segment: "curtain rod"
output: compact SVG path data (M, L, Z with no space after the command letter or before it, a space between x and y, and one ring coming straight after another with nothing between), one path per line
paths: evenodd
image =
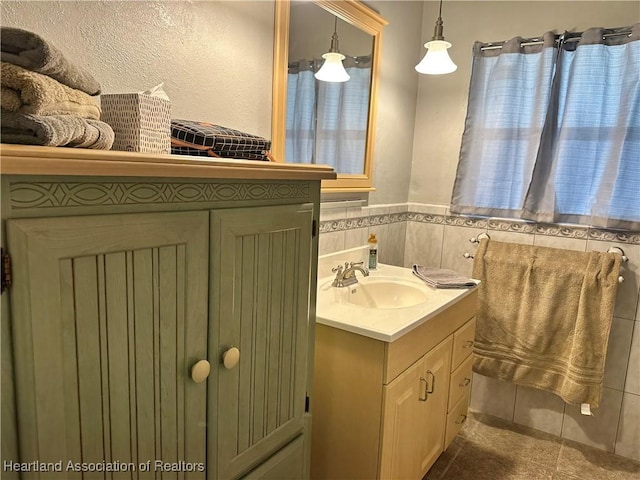
M498 44L494 42L490 42L483 45L480 48L481 51L487 50L502 49L505 42ZM603 34L603 40L609 37L618 36L631 36L632 31L626 31L622 32L609 33ZM580 35L585 32L577 32L575 33L570 33L571 37L565 39L565 42L572 42L580 40ZM530 41L521 43L520 46L522 47L535 45L539 45L545 43L541 40L533 39ZM558 43L563 35L555 35L556 39L555 42Z

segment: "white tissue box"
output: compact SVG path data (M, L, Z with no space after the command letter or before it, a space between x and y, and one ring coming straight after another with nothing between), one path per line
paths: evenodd
M150 153L170 154L171 148L171 102L165 99L141 93L128 93L124 94L104 94L100 96L102 112L101 120L110 125L115 133L115 137L112 150L131 151Z

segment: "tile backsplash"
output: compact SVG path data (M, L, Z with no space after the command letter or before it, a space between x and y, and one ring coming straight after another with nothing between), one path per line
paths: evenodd
M447 206L406 203L366 207L322 208L320 214L320 255L365 246L369 233L376 233L379 246L379 262L408 267L415 263L434 267L449 268L470 276L473 261L463 254L473 254L478 245L469 241L483 232L495 240L583 251L604 251L613 246L621 248L629 259L622 267L624 282L619 286L606 363L602 404L591 417L581 416L578 408L566 404L553 394L504 382L474 374L471 409L489 414L640 461L640 308L638 304L640 292L640 232L614 231L578 225L543 224L505 219L467 217L450 214Z

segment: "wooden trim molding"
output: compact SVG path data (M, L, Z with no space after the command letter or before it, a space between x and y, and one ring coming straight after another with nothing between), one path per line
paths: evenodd
M183 178L220 178L258 180L310 180L333 179L336 175L332 168L325 165L307 165L225 159L212 159L192 156L148 154L133 152L105 151L75 148L47 147L0 144L0 174L5 175L44 175L154 177Z
M275 27L274 38L274 60L272 95L272 147L271 152L273 159L277 162L285 162L286 116L287 80L288 73L286 68L278 68L277 66L284 65L288 65L288 54L290 11L290 1L275 1L275 14L274 23Z
M363 175L338 174L336 178L322 180L322 193L360 192L374 190L372 181L377 110L377 97L379 78L382 35L383 27L389 23L364 3L357 0L312 0L320 7L372 36L372 54L370 100L368 116L364 165ZM275 17L272 130L272 153L277 161L285 163L287 77L290 7L290 0L280 0L276 2Z
M139 182L19 182L10 182L11 204L12 209L22 209L93 206L98 205L118 206L125 205L140 205L184 203L196 203L216 201L249 201L295 199L302 203L310 200L309 184L267 182L253 183L232 183L210 182L192 183L170 182L165 183L151 182L147 183Z

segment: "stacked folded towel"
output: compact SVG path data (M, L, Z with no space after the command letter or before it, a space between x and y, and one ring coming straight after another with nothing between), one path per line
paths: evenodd
M425 267L421 265L413 265L412 270L413 274L420 278L430 286L434 288L445 289L459 289L468 288L476 286L478 282L470 278L463 276L452 270Z
M0 27L1 67L0 83L1 89L0 103L2 114L0 129L0 141L10 143L102 149L108 150L112 147L114 136L113 131L109 125L99 120L101 111L93 96L100 94L100 85L90 73L72 63L54 46L35 33L16 28Z

